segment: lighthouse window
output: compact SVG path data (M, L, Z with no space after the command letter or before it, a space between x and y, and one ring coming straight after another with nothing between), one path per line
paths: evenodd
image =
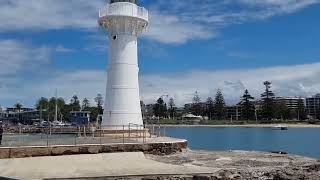
M117 36L113 36L113 40L116 40L117 38Z

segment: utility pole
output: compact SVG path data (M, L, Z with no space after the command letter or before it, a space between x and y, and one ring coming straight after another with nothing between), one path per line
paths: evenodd
M316 104L316 97L313 98L314 106L313 105L314 112L314 119L317 119Z
M257 113L257 109L255 107L255 112L256 124L258 122Z
M236 121L238 121L238 105L236 105Z
M42 121L42 105L40 105L40 121Z
M57 122L58 110L58 106L57 101L58 103L57 94L57 88L55 91L55 113L54 122Z

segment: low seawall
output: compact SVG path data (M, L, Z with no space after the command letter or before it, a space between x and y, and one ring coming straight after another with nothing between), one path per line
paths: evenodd
M178 140L172 142L138 143L116 144L104 144L98 145L94 144L90 145L79 145L73 146L75 145L55 146L40 146L18 147L4 147L0 148L0 159L17 158L47 156L75 155L78 154L93 154L104 153L127 152L143 152L147 154L162 155L167 155L182 151L182 150L187 148L187 140Z

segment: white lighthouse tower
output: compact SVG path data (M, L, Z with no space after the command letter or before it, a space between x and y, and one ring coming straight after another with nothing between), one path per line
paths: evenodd
M145 8L137 6L137 0L109 0L109 1L105 8L99 12L99 25L108 31L109 43L109 62L108 66L107 83L105 103L105 107L103 116L102 125L107 129L113 129L119 127L119 126L127 128L132 124L139 125L143 125L140 103L138 74L139 70L138 65L138 55L137 44L138 46L137 38L148 25L148 12Z

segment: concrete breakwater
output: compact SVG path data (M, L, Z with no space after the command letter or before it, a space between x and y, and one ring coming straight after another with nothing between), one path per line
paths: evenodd
M179 174L207 174L216 172L218 169L213 168L189 167L178 165L172 165L155 161L147 158L145 156L142 152L124 152L122 153L109 153L95 154L60 156L39 157L7 159L0 160L0 179L3 177L13 179L30 179L34 180L39 179L107 179L114 177L125 176L129 178L123 178L124 179L129 179L134 176L155 175L163 175L168 174L172 175ZM117 179L123 179L121 178L114 178Z
M61 156L55 156L24 158L0 159L0 177L19 179L95 179L111 180L122 179L164 180L227 180L246 179L267 180L265 179L285 180L308 179L313 180L320 179L320 160L300 156L276 154L260 152L236 151L227 151L213 152L184 150L185 151L168 155L160 155L144 154L140 152L109 153Z
M103 144L75 145L47 146L36 146L14 147L0 147L0 159L13 158L35 157L42 156L56 156L65 155L88 154L110 153L121 152L143 152L147 154L162 155L166 155L182 151L182 150L187 148L187 140L173 140L169 142L159 142L141 143L109 144Z
M138 141L134 143L87 144L72 145L40 146L6 147L0 147L0 177L19 179L155 179L172 179L177 180L196 179L207 180L216 179L220 180L231 179L308 179L320 179L320 160L287 154L280 154L263 152L235 151L222 151L218 152L200 151L192 151L187 149L187 140L176 139L167 137L156 137L148 139L147 143Z

